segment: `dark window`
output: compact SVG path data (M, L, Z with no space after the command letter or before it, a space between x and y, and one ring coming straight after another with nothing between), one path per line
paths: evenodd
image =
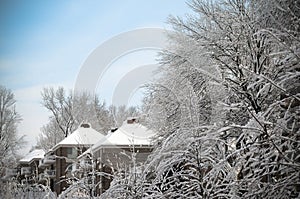
M67 155L72 154L72 148L67 148L67 154L69 154Z

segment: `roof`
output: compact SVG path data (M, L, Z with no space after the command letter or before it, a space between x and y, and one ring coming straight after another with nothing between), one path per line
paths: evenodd
M98 141L104 138L105 136L105 135L93 129L90 125L82 124L71 134L63 140L54 146L50 151L53 151L60 147L65 146L88 145L93 145Z
M110 146L122 146L143 145L152 145L152 138L155 134L155 132L151 130L139 123L133 122L135 123L128 123L125 121L121 127L112 133L108 134L105 138L106 139L99 140L92 148L93 151L96 150L101 147Z
M44 158L44 154L45 154L44 150L40 149L36 149L30 152L24 157L19 161L22 163L29 163L34 160L36 159L40 159Z

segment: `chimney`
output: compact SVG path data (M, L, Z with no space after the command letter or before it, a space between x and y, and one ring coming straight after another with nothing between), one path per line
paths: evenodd
M112 132L112 133L116 131L117 130L119 129L117 127L113 127L113 129L112 127L110 131Z
M91 128L91 125L87 123L83 123L79 126L81 127L86 128Z
M129 117L131 118L127 118L127 124L129 124L138 123L138 119L134 117Z

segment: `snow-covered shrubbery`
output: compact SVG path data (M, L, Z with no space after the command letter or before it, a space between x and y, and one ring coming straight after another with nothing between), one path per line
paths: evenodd
M12 180L12 181L7 182L5 187L6 189L5 191L1 191L0 194L0 198L7 199L13 199L11 198L18 199L28 199L26 198L35 199L54 199L56 198L56 194L52 192L50 188L41 184L21 184L16 181Z

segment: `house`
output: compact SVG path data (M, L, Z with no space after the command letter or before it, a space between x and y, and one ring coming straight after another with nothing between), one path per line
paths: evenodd
M139 123L138 118L128 118L122 125L120 128L111 130L107 136L100 140L96 143L88 150L84 153L78 157L79 165L85 165L86 172L89 169L95 169L104 175L96 176L96 184L99 184L96 188L96 195L101 195L104 191L108 189L112 180L111 174L116 171L119 171L120 168L128 170L136 166L142 165L145 161L151 152L153 148L152 138L156 133ZM135 172L139 171L137 168Z
M25 183L32 184L38 182L38 178L39 174L41 171L39 167L40 158L41 159L43 159L45 154L44 150L40 149L36 149L30 152L21 159L20 159L19 163L20 173L20 177L21 183Z
M43 176L46 181L50 186L51 190L56 192L57 196L58 195L69 186L67 180L72 178L72 168L73 164L76 160L77 156L84 152L99 140L103 139L106 136L103 134L98 132L92 128L90 124L83 123L71 134L48 151L40 162L40 168L44 170Z
M106 135L98 132L92 128L90 124L84 123L79 126L74 132L53 147L46 153L43 150L37 149L31 152L20 160L19 170L7 169L7 176L16 177L21 177L22 182L28 184L39 183L48 186L58 195L68 188L72 181L83 180L86 185L96 185L96 189L87 190L94 195L99 195L109 188L112 178L112 174L117 171L120 172L129 170L135 168L134 172L138 172L138 166L142 165L153 148L152 137L156 134L138 122L138 118L128 118L120 128L114 128Z
M13 179L17 179L20 175L20 169L18 168L5 168L5 175L0 179L3 181L9 181Z

